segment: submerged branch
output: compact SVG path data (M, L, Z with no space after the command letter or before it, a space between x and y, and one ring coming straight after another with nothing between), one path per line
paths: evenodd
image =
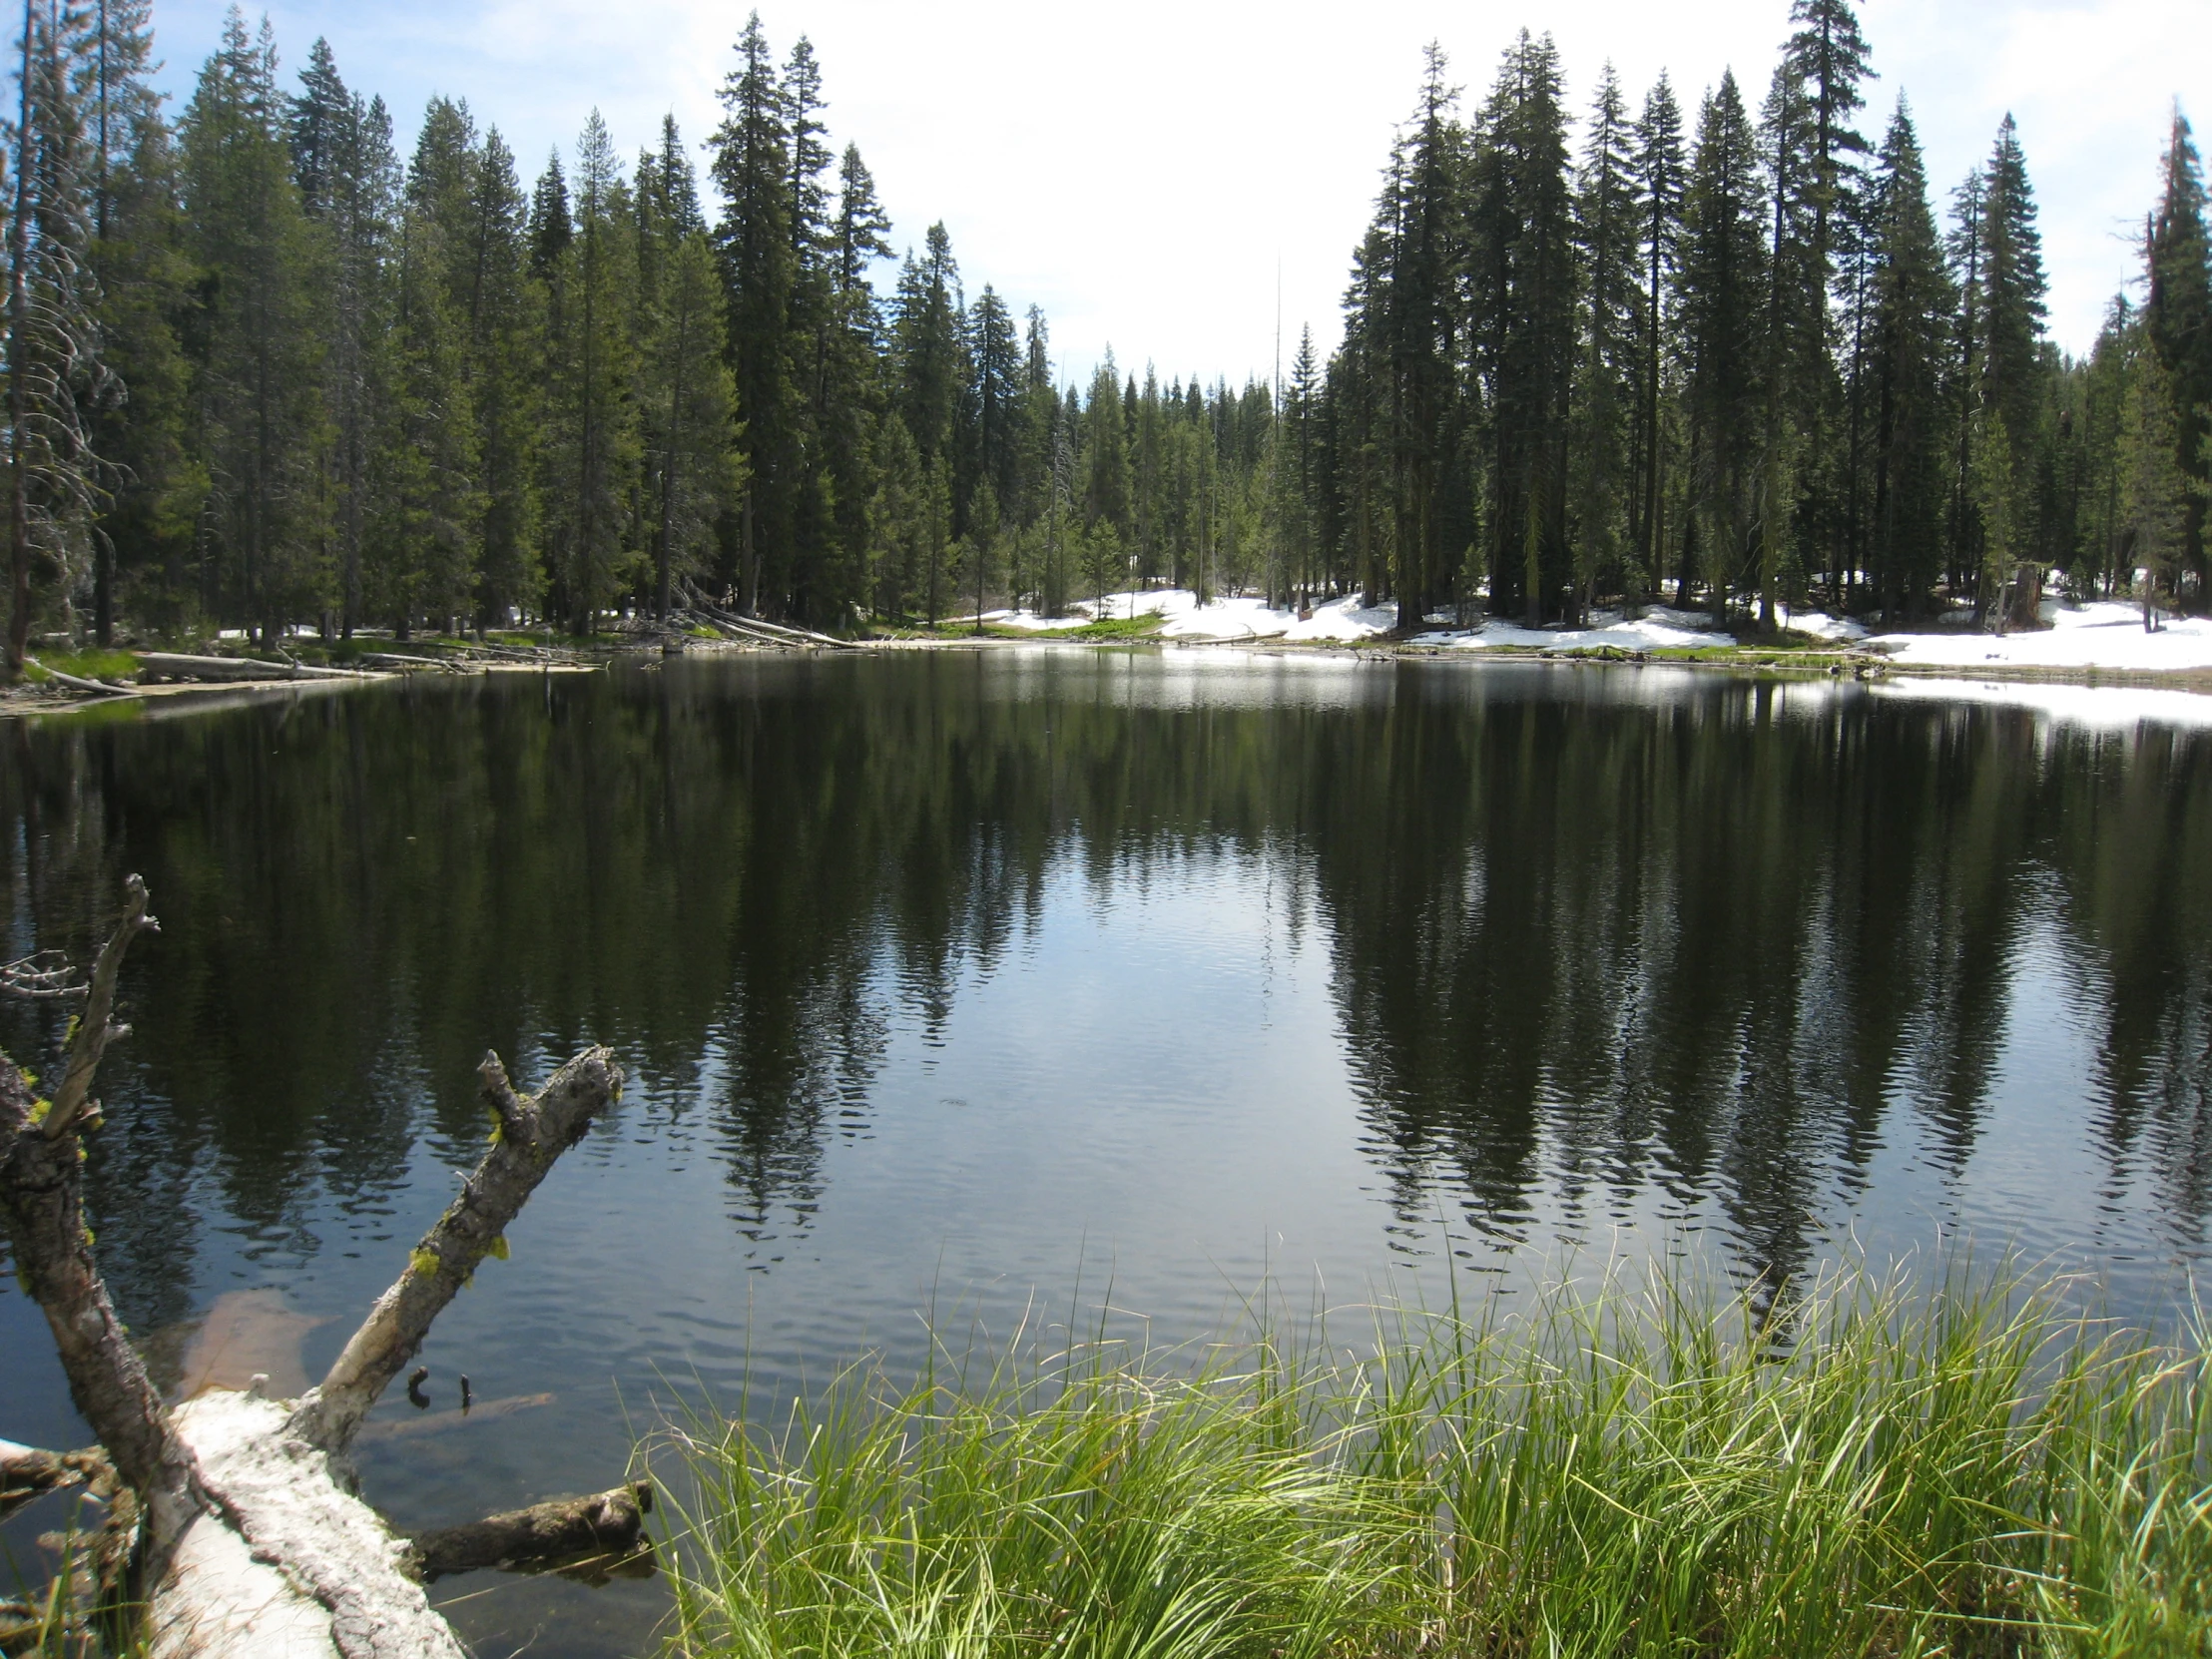
M293 1415L292 1430L333 1451L345 1447L376 1398L417 1353L433 1320L468 1281L485 1256L505 1254L504 1232L560 1154L576 1142L619 1092L622 1074L606 1048L591 1048L567 1062L537 1095L525 1101L515 1093L497 1054L488 1054L480 1069L484 1097L497 1125L491 1148L463 1183L461 1194L417 1246L402 1277L384 1293L318 1386L301 1399Z

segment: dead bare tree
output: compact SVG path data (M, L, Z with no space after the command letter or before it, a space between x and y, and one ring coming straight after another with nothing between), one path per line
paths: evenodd
M482 1091L497 1125L485 1155L321 1382L295 1401L264 1398L261 1389L211 1392L165 1408L117 1318L96 1265L82 1207L82 1141L102 1120L90 1087L105 1047L129 1029L112 1021L116 977L132 940L157 928L144 881L131 876L125 914L81 987L48 955L0 967L0 991L84 997L54 1098L39 1100L17 1066L0 1059L0 1206L19 1275L48 1318L75 1402L100 1439L100 1452L55 1456L10 1444L5 1484L27 1491L107 1466L137 1499L138 1581L156 1658L297 1655L334 1659L462 1659L462 1644L424 1597L420 1575L583 1547L623 1554L634 1548L649 1494L634 1486L503 1515L407 1544L360 1499L347 1452L370 1406L419 1350L431 1323L486 1258L557 1159L619 1093L621 1073L603 1047L573 1057L533 1096L518 1095L496 1054L480 1065Z

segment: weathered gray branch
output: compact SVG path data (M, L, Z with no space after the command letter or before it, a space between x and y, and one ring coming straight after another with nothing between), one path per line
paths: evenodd
M100 1448L58 1453L0 1439L0 1517L4 1517L29 1501L52 1490L61 1489L112 1476L112 1469Z
M94 696L109 697L129 694L128 688L122 688L68 674L44 665L35 658L26 658L26 665L38 668L51 680L67 689Z
M554 1162L617 1093L621 1076L604 1048L578 1055L529 1100L517 1097L495 1055L486 1058L481 1081L497 1125L491 1150L323 1382L294 1405L218 1389L166 1412L115 1314L94 1261L82 1205L81 1134L99 1122L89 1089L106 1044L126 1029L110 1021L117 975L131 939L154 926L144 882L132 876L127 912L99 956L54 1102L40 1101L15 1065L0 1062L0 1212L25 1289L46 1314L74 1398L126 1489L115 1492L118 1539L131 1534L130 1515L145 1514L146 1645L154 1659L256 1659L276 1651L340 1655L340 1659L465 1659L459 1640L402 1570L388 1527L355 1494L341 1454L379 1392L416 1352L431 1322L487 1254L503 1250L503 1232ZM603 1494L574 1513L492 1517L510 1524L501 1557L579 1540L586 1552L637 1535L621 1494ZM7 1451L0 1491L50 1489L71 1462L0 1441Z
M447 1210L412 1253L407 1270L376 1304L319 1385L299 1400L291 1431L332 1450L342 1450L379 1394L414 1357L437 1314L455 1297L487 1255L504 1252L504 1232L560 1154L582 1137L593 1119L620 1093L621 1073L606 1048L591 1048L565 1064L533 1099L517 1096L497 1055L488 1053L480 1069L484 1098L496 1121L491 1147Z
M130 944L140 932L159 932L159 923L148 911L150 896L143 878L133 873L126 881L128 900L125 915L100 952L90 983L86 1006L76 1022L68 1048L62 1083L55 1095L42 1132L52 1141L71 1131L86 1108L90 1086L109 1041L128 1034L129 1027L110 1022L116 980Z
M61 951L48 949L39 951L0 965L0 993L27 999L44 1000L72 999L86 995L89 989L87 985L74 982L75 968Z
M637 1552L644 1518L653 1505L650 1482L640 1481L591 1496L555 1499L518 1510L495 1514L475 1523L420 1533L410 1542L410 1561L418 1575L432 1577L504 1565L573 1562L580 1558L617 1559Z
M303 679L355 679L363 677L351 671L290 662L269 662L238 658L212 657L167 653L143 652L138 654L143 670L158 677L219 682L233 682Z
M94 1067L109 1040L122 1030L109 1024L116 976L132 938L152 926L145 883L134 874L128 881L129 909L101 954L61 1088L52 1102L37 1100L19 1068L0 1062L0 1216L5 1218L15 1264L27 1292L45 1313L76 1405L105 1447L118 1473L143 1495L152 1524L151 1548L158 1558L198 1509L197 1469L191 1452L177 1436L141 1362L116 1315L92 1255L91 1235L83 1214L79 1125Z

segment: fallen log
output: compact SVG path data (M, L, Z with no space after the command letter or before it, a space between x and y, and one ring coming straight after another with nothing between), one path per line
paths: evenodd
M473 1422L500 1418L526 1410L551 1405L556 1395L548 1391L483 1401L463 1409L451 1409L364 1423L356 1435L358 1441L365 1442L422 1437L458 1428Z
M58 1453L0 1439L0 1519L47 1492L113 1477L106 1458L97 1448Z
M143 651L137 655L144 671L157 677L225 683L277 680L344 680L364 678L358 672L287 661L272 662L248 658L215 657Z
M409 1544L410 1565L425 1580L484 1568L511 1565L615 1560L637 1553L644 1517L652 1508L652 1485L642 1480L598 1494L550 1500L521 1509L495 1514L470 1524L419 1533Z
M766 639L796 643L803 642L821 647L842 650L863 650L867 648L857 642L839 639L811 631L769 622L756 617L734 615L696 600L691 608L715 623Z
M605 1048L588 1049L564 1065L535 1096L520 1096L494 1054L478 1070L496 1127L490 1149L320 1382L293 1402L218 1389L167 1410L119 1324L93 1259L82 1199L82 1137L101 1121L89 1088L102 1051L128 1029L110 1022L116 974L133 936L156 929L144 882L132 876L126 915L100 954L53 1101L38 1100L20 1068L0 1061L0 1213L24 1287L46 1314L75 1402L138 1504L147 1650L157 1659L245 1659L297 1655L323 1659L464 1659L461 1643L406 1571L406 1549L359 1496L347 1452L371 1404L418 1351L431 1323L488 1255L504 1253L504 1231L556 1160L618 1093L621 1075Z
M63 687L86 695L109 697L132 694L131 689L114 686L99 681L80 678L46 666L35 658L25 657L26 665L39 669L50 681Z

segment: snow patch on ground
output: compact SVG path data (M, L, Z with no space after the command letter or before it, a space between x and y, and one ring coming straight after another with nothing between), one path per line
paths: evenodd
M1518 647L1557 650L1575 650L1608 647L1638 653L1654 649L1732 645L1733 636L1711 630L1709 617L1654 606L1640 619L1630 620L1609 612L1595 612L1586 628L1531 629L1494 617L1473 631L1445 630L1416 636L1413 643L1455 649L1484 649Z
M2051 628L1999 636L1985 633L1897 633L1872 637L1866 643L1900 664L1972 667L1996 663L2004 666L2169 671L2212 667L2212 620L2181 617L2164 618L2157 632L2146 632L2139 606L2106 600L2076 607L2046 606Z
M1778 607L1778 621L1787 632L1876 651L1902 665L1976 668L1989 664L2024 667L2167 671L2212 668L2212 619L2166 618L2157 632L2145 633L2139 608L2123 602L2097 602L2076 607L2045 603L2046 629L1995 635L1955 628L1873 636L1862 622L1817 611ZM1186 641L1278 641L1352 644L1387 633L1397 621L1394 606L1361 607L1357 594L1317 604L1307 620L1248 596L1220 597L1201 607L1191 589L1163 589L1117 594L1081 605L1078 615L1046 619L1026 610L986 612L986 622L1044 636L1085 626L1096 618L1160 617L1157 638ZM1736 645L1739 635L1717 629L1711 615L1652 605L1633 618L1621 612L1596 611L1587 627L1530 629L1496 616L1469 631L1442 626L1415 637L1414 643L1453 651L1514 647L1559 651L1611 648L1626 652Z
M1081 614L1047 619L1027 610L987 612L984 621L1021 631L1045 634L1081 628L1096 618L1116 620L1156 615L1164 618L1157 637L1190 640L1268 640L1353 642L1384 633L1396 624L1395 607L1361 608L1357 594L1315 605L1309 618L1302 620L1295 611L1270 608L1259 597L1219 597L1202 607L1191 589L1162 589L1109 595L1101 602L1085 603Z

